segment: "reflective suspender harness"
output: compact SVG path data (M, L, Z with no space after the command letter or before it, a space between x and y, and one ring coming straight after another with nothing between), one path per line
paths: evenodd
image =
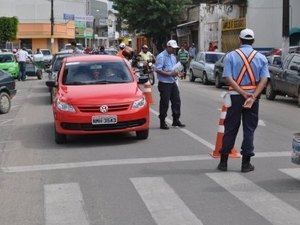
M249 55L248 57L239 49L234 50L236 51L241 58L244 64L236 80L236 82L242 89L247 90L251 90L256 88L256 80L252 69L250 65L250 64L252 61L257 52L258 51L253 50ZM242 80L246 73L247 71L252 84L242 85L241 84ZM229 86L229 90L233 90L233 88Z

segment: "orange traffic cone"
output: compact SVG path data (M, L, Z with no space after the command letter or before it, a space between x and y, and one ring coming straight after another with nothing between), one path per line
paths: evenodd
M144 85L144 94L145 96L147 101L148 101L150 105L153 104L154 104L154 100L152 94L151 85L149 81L147 81Z
M222 146L222 142L224 134L224 121L226 116L227 110L227 108L224 104L222 107L222 110L219 122L219 127L218 129L216 143L214 151L210 155L214 158L218 158L220 157L220 153L219 152ZM234 146L229 155L230 158L240 158L240 154L237 151L235 147Z

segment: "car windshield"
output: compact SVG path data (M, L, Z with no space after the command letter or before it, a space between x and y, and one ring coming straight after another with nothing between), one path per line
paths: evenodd
M13 55L0 55L0 63L2 63L13 62L14 60L14 59Z
M71 47L71 44L66 44L64 49L67 50L73 49ZM78 44L76 45L78 49L83 50L84 50L83 46L80 44Z
M45 55L51 55L51 54L50 50L41 50L42 54Z
M125 63L126 62L112 62L107 61L103 62L87 62L81 63L83 62L73 63L67 63L64 69L63 84L68 85L89 85L98 84L121 83L125 83L132 82L133 78Z
M55 72L60 70L62 63L64 57L60 57L56 58L56 59L53 66L53 71L55 71Z
M210 53L206 54L205 59L206 62L209 63L213 63L213 64L217 62L215 61L217 61L224 55L222 54L208 54Z

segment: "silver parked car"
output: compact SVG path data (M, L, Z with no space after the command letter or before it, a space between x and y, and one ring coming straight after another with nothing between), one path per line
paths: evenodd
M191 82L194 82L196 78L200 78L205 85L209 84L210 82L213 83L215 82L214 69L214 65L225 53L221 52L201 51L203 52L199 52L194 60L193 58L190 64L190 74L189 78Z

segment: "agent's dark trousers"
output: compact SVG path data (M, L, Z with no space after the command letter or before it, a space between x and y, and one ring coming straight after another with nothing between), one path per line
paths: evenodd
M220 151L221 154L229 154L235 143L236 137L238 133L241 121L243 125L243 140L241 148L242 149L241 154L245 156L254 156L254 147L253 143L254 139L254 132L258 124L258 120L259 102L258 100L255 101L251 109L247 109L243 108L243 103L244 105L245 99L240 95L231 95L232 106L228 108L226 116L224 123L225 129L223 138L222 147Z
M176 83L167 83L159 82L158 85L158 89L160 93L159 116L160 119L163 120L167 117L167 114L169 106L169 101L171 101L171 103L172 115L174 119L179 119L181 110L181 103L179 91L178 87Z
M23 80L23 82L26 78L26 62L21 62L23 61L19 62L20 73L19 76L19 80Z

